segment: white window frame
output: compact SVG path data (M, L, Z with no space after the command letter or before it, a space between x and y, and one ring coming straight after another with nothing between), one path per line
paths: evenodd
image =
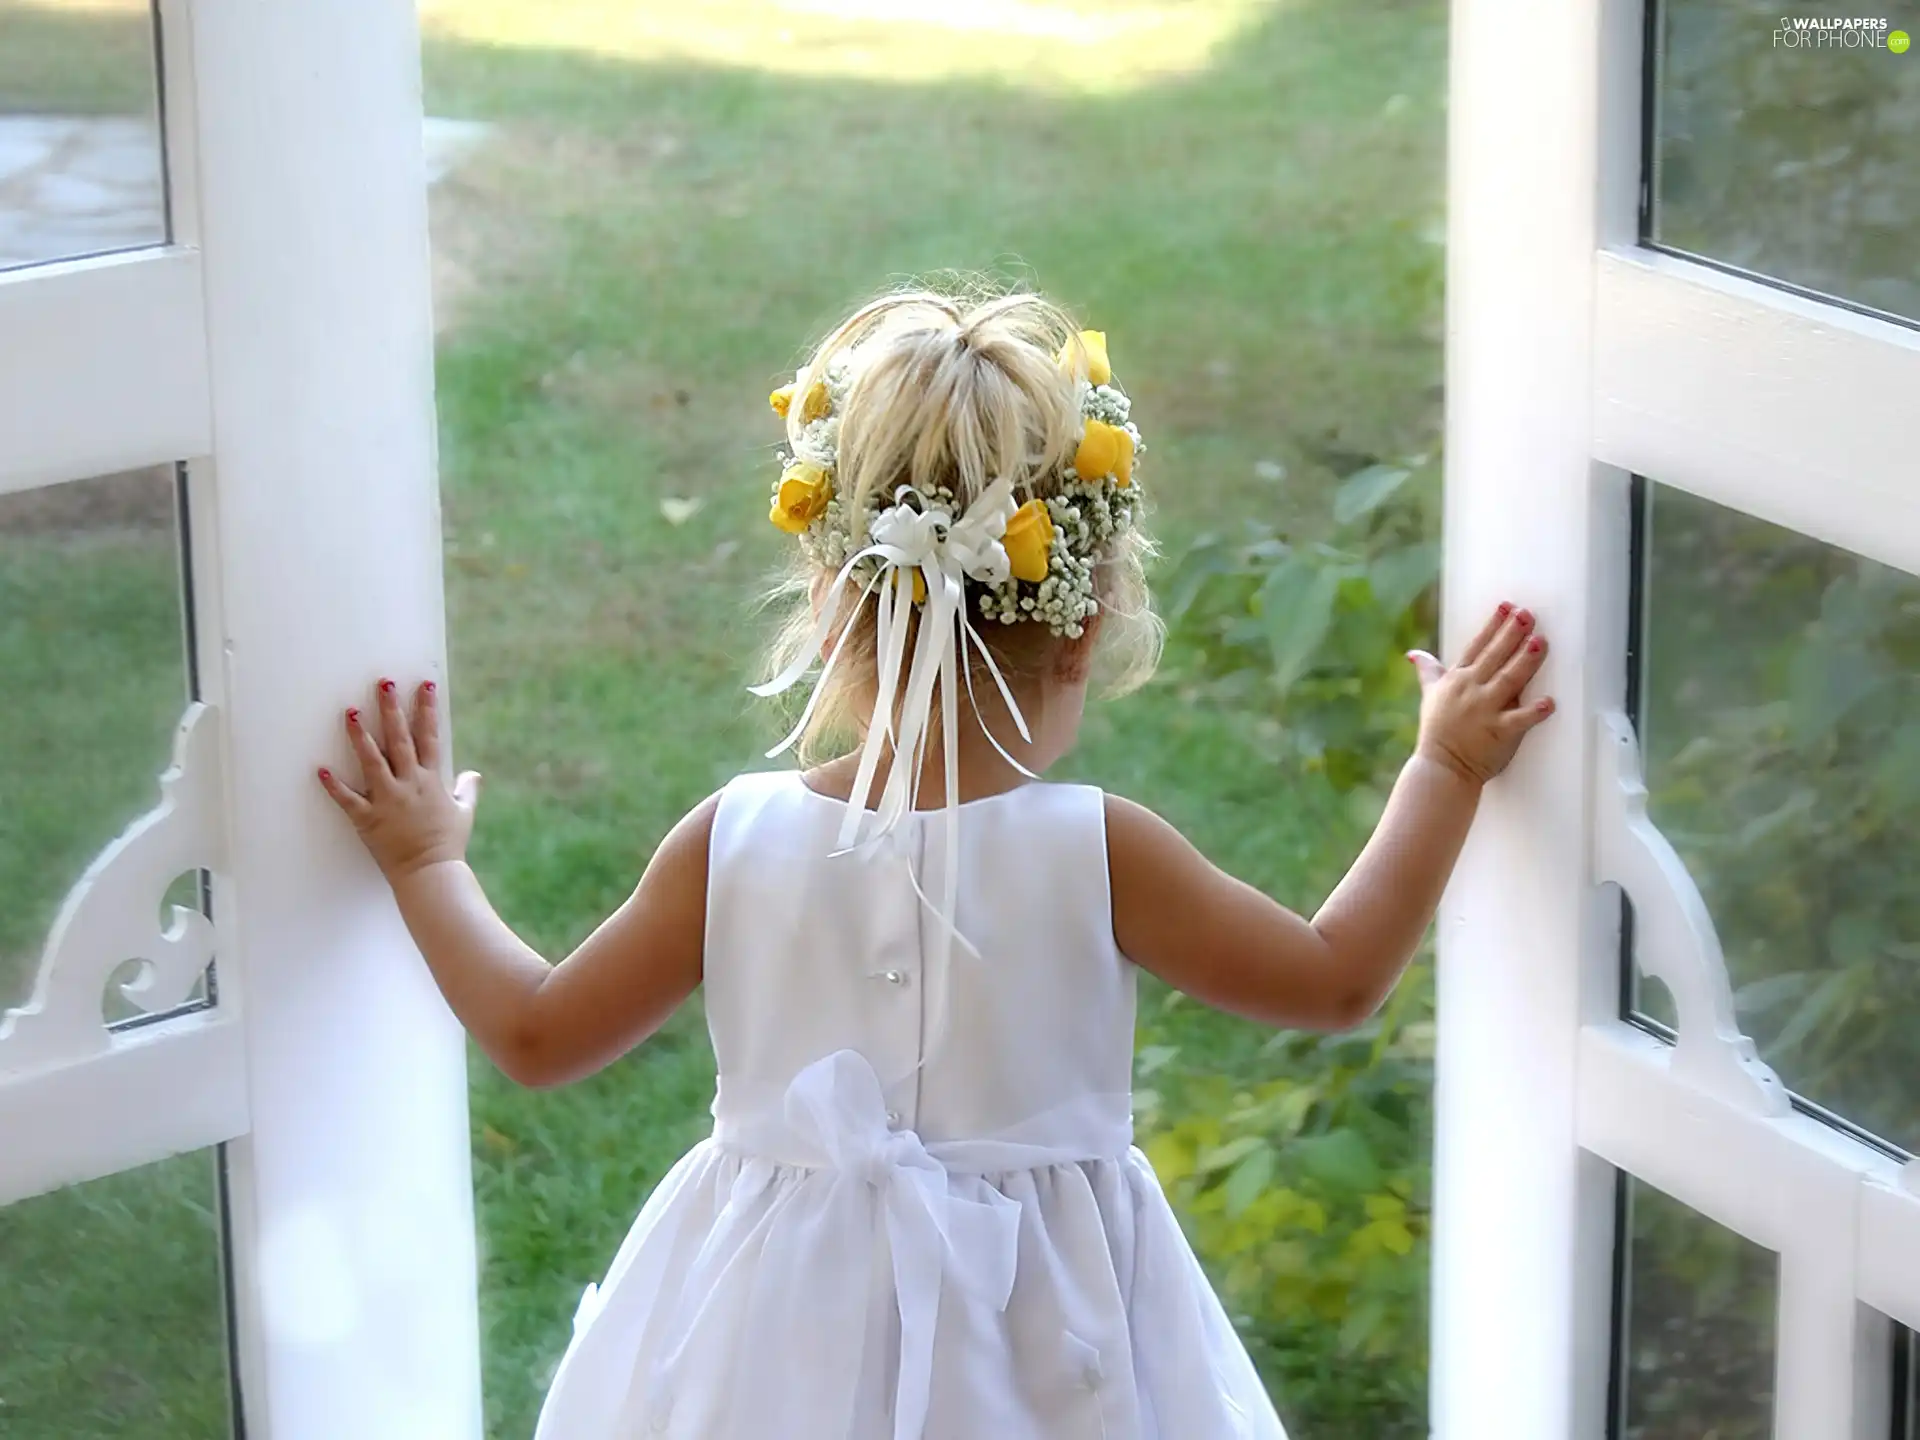
M63 910L33 1004L0 1022L0 1205L202 1147L225 1145L235 1353L246 1433L256 1440L414 1440L482 1434L465 1039L419 961L383 884L313 778L320 762L350 771L339 716L383 672L403 682L446 675L418 35L409 0L330 0L324 5L263 5L244 0L160 0L171 224L169 244L0 273L0 493L154 464L187 462L199 703L189 707L160 805L105 851ZM106 972L143 944L176 989L216 953L217 1004L126 1031L96 1025ZM160 891L181 868L212 870L212 926L194 917L171 938L157 932Z
M1631 1174L1779 1255L1774 1435L1780 1440L1887 1440L1890 1318L1920 1329L1920 1190L1915 1168L1794 1110L1737 1031L1713 925L1684 868L1645 818L1625 700L1630 475L1636 473L1909 571L1920 571L1920 510L1907 416L1920 389L1920 331L1638 246L1644 20L1641 0L1455 0L1451 16L1445 645L1453 653L1503 597L1534 608L1553 645L1538 688L1559 698L1559 716L1530 739L1507 778L1491 787L1440 914L1432 1430L1442 1440L1600 1440L1607 1434L1617 1174ZM1617 883L1634 898L1639 963L1667 981L1681 1013L1677 1046L1621 1020Z

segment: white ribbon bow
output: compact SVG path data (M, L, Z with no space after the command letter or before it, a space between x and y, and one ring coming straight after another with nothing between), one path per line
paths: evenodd
M815 1176L770 1212L767 1207L768 1166L747 1161L680 1285L676 1312L658 1330L670 1345L647 1376L636 1376L645 1409L624 1408L621 1418L678 1435L673 1414L688 1367L697 1375L752 1374L755 1383L723 1397L695 1395L689 1427L724 1411L727 1437L779 1436L793 1415L804 1416L809 1434L852 1435L860 1408L859 1384L867 1373L869 1279L875 1224L883 1224L900 1327L893 1413L893 1440L923 1440L930 1403L937 1327L944 1289L951 1284L954 1300L1002 1314L1010 1303L1018 1262L1021 1203L988 1185L981 1200L953 1194L950 1172L913 1131L892 1129L878 1075L862 1054L842 1049L813 1062L794 1076L784 1095L784 1126ZM744 1248L757 1255L752 1308L739 1314L741 1290L729 1280Z
M1002 537L1016 509L1011 478L1003 477L988 487L959 519L906 485L895 491L896 503L874 517L868 545L844 563L829 589L807 647L781 675L751 690L762 697L781 693L800 681L834 633L843 594L857 565L870 557L878 561L875 575L857 597L795 729L767 755L774 759L796 744L808 725L868 594L876 594L877 694L835 853L876 848L916 806L936 682L941 697L946 833L942 899L934 906L909 869L915 891L941 922L930 963L937 982L929 1054L944 1036L948 962L957 936L954 918L958 885L958 671L975 651L991 675L1023 741L1032 742L1028 727L999 668L965 611L965 580L1003 583L1011 571ZM927 596L895 725L895 699L904 662L914 573L924 578ZM869 834L862 836L877 767L890 740L894 756ZM989 742L1022 775L1037 778L1009 754L982 722ZM964 690L977 715L970 662L964 664Z
M859 1053L844 1049L813 1063L795 1077L786 1095L787 1123L800 1140L819 1149L844 1176L863 1178L877 1190L887 1230L901 1329L894 1421L894 1440L921 1440L929 1408L936 1327L943 1281L952 1281L969 1299L1003 1313L1009 1302L1017 1269L1020 1204L989 1186L985 1201L951 1194L949 1174L912 1130L891 1130L878 1075Z

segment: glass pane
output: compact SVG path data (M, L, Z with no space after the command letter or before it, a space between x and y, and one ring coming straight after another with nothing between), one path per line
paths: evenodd
M1920 1150L1920 888L1912 884L1912 859L1920 844L1920 579L1671 489L1650 485L1643 546L1642 726L1652 815L1700 885L1724 945L1741 1023L1788 1085L1804 1098L1902 1147Z
M1628 1176L1627 1292L1620 1310L1625 1328L1620 1338L1621 1440L1771 1440L1777 1265L1775 1255Z
M0 1209L0 1433L15 1440L203 1440L232 1433L217 1152L203 1150Z
M148 0L0 0L0 269L162 243L167 238L164 171L156 92L155 25Z
M1636 918L1629 897L1621 896L1622 922L1621 942L1624 971L1627 980L1624 1013L1665 1033L1665 1038L1671 1039L1678 1026L1677 1012L1667 987L1658 977L1641 974L1633 962Z
M1886 12L1827 5L1797 6L1789 17L1774 0L1663 0L1658 12L1659 48L1652 122L1649 240L1894 314L1920 319L1920 251L1911 240L1920 223L1920 169L1912 161L1920 133L1920 55L1907 51L1899 20L1857 18Z
M1893 1392L1891 1400L1891 1440L1920 1440L1920 1374L1916 1370L1916 1359L1920 1354L1916 1333L1896 1323L1893 1327Z
M185 656L176 478L170 466L0 496L0 671L7 683L7 737L0 749L0 1010L26 1000L48 932L68 889L102 848L159 800L158 776L169 762L174 734L190 692ZM173 903L196 905L196 876L177 878L166 898ZM114 989L108 1019L124 1019L136 1011Z

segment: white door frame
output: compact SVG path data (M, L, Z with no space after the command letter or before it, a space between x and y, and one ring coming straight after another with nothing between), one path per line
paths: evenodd
M1440 1440L1602 1440L1607 1430L1617 1175L1629 1172L1780 1256L1775 1397L1777 1440L1886 1440L1889 1357L1884 1315L1920 1327L1920 1184L1883 1153L1789 1108L1778 1083L1738 1036L1713 926L1685 869L1645 819L1631 727L1625 720L1630 475L1636 472L1909 571L1920 571L1920 518L1907 417L1920 390L1920 332L1638 246L1644 16L1640 0L1455 0L1451 24L1445 641L1455 650L1502 597L1533 607L1553 642L1538 687L1559 697L1559 716L1530 740L1507 778L1492 787L1440 913L1432 1425ZM1633 896L1640 965L1666 980L1681 1013L1677 1045L1621 1020L1618 906L1614 884Z
M383 673L404 684L445 674L419 53L413 6L404 0L337 0L306 6L243 0L161 0L172 240L155 248L0 273L0 492L158 463L187 461L200 703L189 709L163 805L110 848L72 897L32 1002L0 1022L0 1204L208 1145L226 1144L238 1358L247 1434L255 1440L474 1440L482 1431L464 1039L416 955L383 884L313 778L316 765L348 766L339 717ZM124 1032L99 1027L99 984L131 938L166 951L153 920L172 874L201 864L215 871L211 928L190 923L170 951L181 974L196 974L211 939L220 979L216 1006Z

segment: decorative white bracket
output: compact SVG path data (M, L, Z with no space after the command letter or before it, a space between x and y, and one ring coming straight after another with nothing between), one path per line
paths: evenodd
M225 855L218 710L199 701L188 706L177 730L171 766L160 776L161 803L134 822L99 854L68 894L50 932L30 998L24 1006L0 1014L0 1080L108 1050L113 1040L103 1016L103 999L113 971L131 958L143 962L140 974L119 987L121 995L144 1012L156 1014L184 1003L213 958L215 926L198 911L173 905L170 924L162 931L158 920L162 899L175 877L196 869L224 870Z
M1647 794L1635 731L1626 714L1611 710L1600 715L1596 747L1594 881L1623 888L1634 905L1634 960L1644 973L1660 979L1671 993L1678 1017L1678 1030L1671 1073L1750 1114L1784 1116L1792 1110L1787 1090L1738 1026L1723 952L1705 902L1680 857L1647 815Z

